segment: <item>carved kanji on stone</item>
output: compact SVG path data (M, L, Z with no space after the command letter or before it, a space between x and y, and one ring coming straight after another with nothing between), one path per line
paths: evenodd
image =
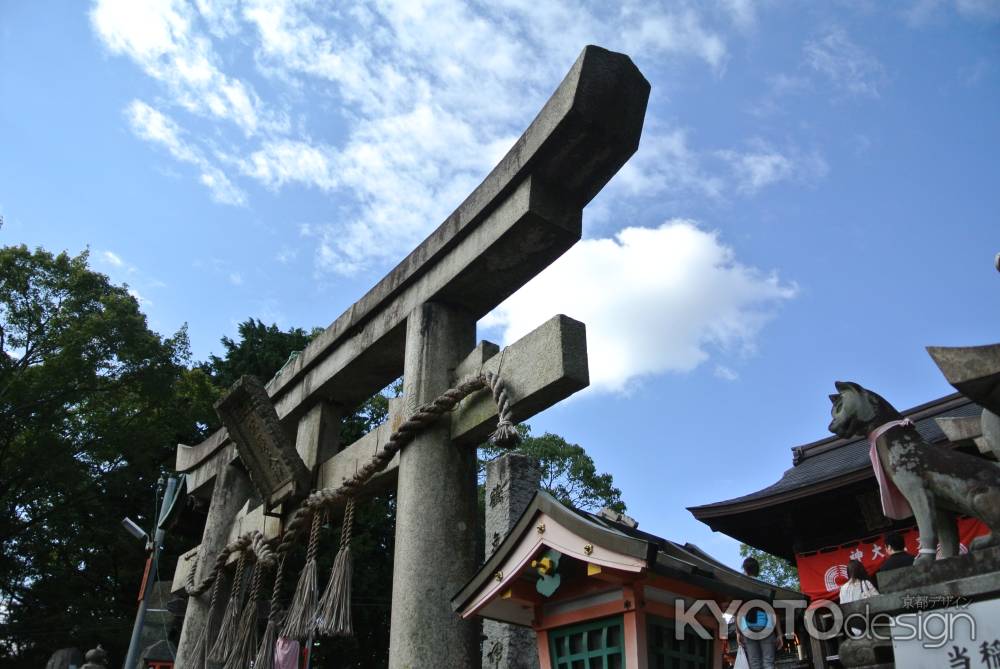
M309 492L311 475L281 425L278 416L263 384L255 376L243 376L234 384L226 395L216 403L215 409L236 445L240 458L249 471L251 481L269 510L286 500L302 497Z

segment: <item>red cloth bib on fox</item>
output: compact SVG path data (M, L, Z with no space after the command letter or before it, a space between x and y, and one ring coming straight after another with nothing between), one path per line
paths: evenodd
M870 457L876 478L878 482L883 512L887 518L896 519L905 519L913 515L910 505L897 487L892 481L884 470L877 452L876 442L879 437L891 428L898 426L913 426L912 422L906 418L885 423L868 434L868 440L870 444Z

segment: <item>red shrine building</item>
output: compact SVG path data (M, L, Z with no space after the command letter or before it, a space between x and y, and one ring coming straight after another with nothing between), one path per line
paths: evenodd
M511 531L469 583L452 600L453 609L464 618L478 616L534 629L541 669L720 669L729 650L729 639L719 633L719 622L702 608L688 609L701 625L700 631L684 623L684 610L698 601L716 603L723 611L731 601L802 599L802 595L746 576L722 564L691 544L679 544L638 530L636 524L607 514L593 514L566 507L544 491L538 491ZM796 653L797 639L794 635L786 642L791 653Z
M871 464L867 438L845 439L833 436L821 440L792 448L792 466L772 485L736 498L688 508L694 516L712 528L749 545L790 561L798 567L802 592L811 598L837 599L840 585L846 580L846 565L852 559L859 559L872 574L885 559L885 533L899 530L906 540L908 552L917 553L917 535L913 518L900 521L890 520L883 515L878 487ZM957 393L900 412L914 423L919 432L929 443L988 457L980 426L981 407ZM961 550L965 551L971 539L989 530L977 520L963 517L959 522Z

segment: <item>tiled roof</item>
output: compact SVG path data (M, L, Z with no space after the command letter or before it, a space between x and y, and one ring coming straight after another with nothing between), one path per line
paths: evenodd
M733 506L782 494L805 488L852 473L871 472L868 441L864 438L852 439L842 439L833 437L795 448L797 461L776 483L752 493L727 500L689 508L693 512L721 507ZM900 413L914 420L917 431L930 443L941 442L947 439L934 419L942 417L962 417L978 415L983 411L980 406L959 395L954 394Z

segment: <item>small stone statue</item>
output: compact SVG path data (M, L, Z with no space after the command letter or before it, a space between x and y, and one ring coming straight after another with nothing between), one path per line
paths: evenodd
M888 518L900 519L915 515L920 539L920 554L915 561L916 566L925 567L933 562L939 540L943 559L958 554L956 514L964 514L980 519L992 532L973 541L969 549L976 550L1000 543L1000 466L979 457L927 443L911 423L881 396L852 382L835 382L838 394L829 396L833 404L830 431L844 438L867 436L871 446L871 458L882 496L883 511Z
M107 669L108 657L106 652L99 643L96 648L88 651L85 655L85 663L80 669Z

